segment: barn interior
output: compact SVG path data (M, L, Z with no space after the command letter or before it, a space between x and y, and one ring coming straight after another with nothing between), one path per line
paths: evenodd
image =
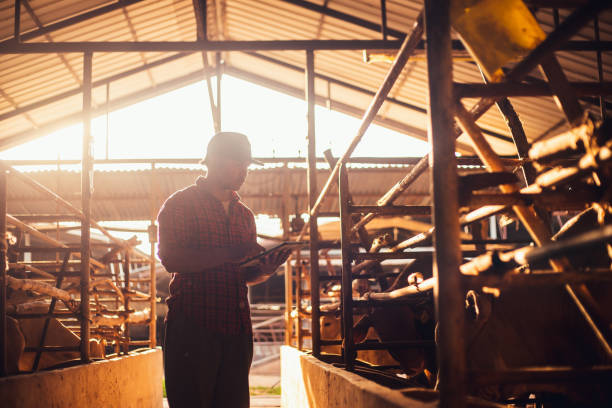
M280 233L258 237L268 246L291 240L304 243L268 283L250 289L256 340L276 348L281 358L281 407L561 406L609 406L612 396L611 186L612 4L604 0L145 0L17 0L0 2L0 158L0 234L6 236L0 247L0 397L3 407L72 406L162 407L162 331L168 275L156 259L157 213L167 197L201 175L200 157L139 157L136 151L120 158L93 158L92 119L203 81L214 131L233 130L221 118L231 101L220 98L224 75L250 82L305 101L306 117L286 138L307 140L303 157L257 157L266 165L252 168L240 195L254 213L278 220ZM14 160L1 153L75 124L82 124L82 152L79 160ZM428 153L419 157L392 144L380 146L389 156L357 156L353 154L374 124L428 143ZM317 147L317 106L358 119L349 141L341 152ZM111 228L109 221L139 221L141 228ZM131 231L147 238L123 238Z

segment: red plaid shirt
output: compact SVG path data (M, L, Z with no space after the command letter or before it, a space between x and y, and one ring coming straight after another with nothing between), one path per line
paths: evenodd
M209 248L227 247L238 244L256 241L256 230L253 213L241 201L237 193L233 192L227 213L218 199L208 192L205 178L199 177L195 184L176 192L166 200L158 215L160 248L166 245L197 249L205 251ZM213 268L207 268L204 264L200 273L173 273L169 288L170 295L167 300L169 320L174 316L182 315L200 323L205 329L224 334L252 333L245 275L236 264L227 263Z

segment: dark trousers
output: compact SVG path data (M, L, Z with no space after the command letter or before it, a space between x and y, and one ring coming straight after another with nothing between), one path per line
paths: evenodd
M208 331L199 327L185 318L177 317L166 322L164 352L164 366L166 390L170 408L211 408L215 407L242 408L249 408L249 391L248 376L253 354L253 345L251 336L247 334L239 335L224 335Z

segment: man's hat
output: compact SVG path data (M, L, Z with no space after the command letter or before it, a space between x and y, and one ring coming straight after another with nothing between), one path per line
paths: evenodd
M251 155L251 146L247 136L241 133L233 132L219 132L212 137L208 145L205 158L201 161L202 165L209 161L211 157L220 157L233 159L239 161L263 165L262 161L254 160Z

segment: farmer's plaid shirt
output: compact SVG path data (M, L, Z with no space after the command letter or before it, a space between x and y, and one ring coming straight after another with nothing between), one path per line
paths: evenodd
M227 213L218 199L208 192L205 178L199 177L195 184L176 192L166 200L158 215L160 248L166 245L197 249L205 251L209 248L226 247L238 244L256 241L256 230L253 213L241 202L237 192L233 193ZM227 263L214 268L203 267L200 273L172 273L169 289L168 306L168 319L182 315L199 324L204 328L222 334L252 333L245 275L236 264Z

